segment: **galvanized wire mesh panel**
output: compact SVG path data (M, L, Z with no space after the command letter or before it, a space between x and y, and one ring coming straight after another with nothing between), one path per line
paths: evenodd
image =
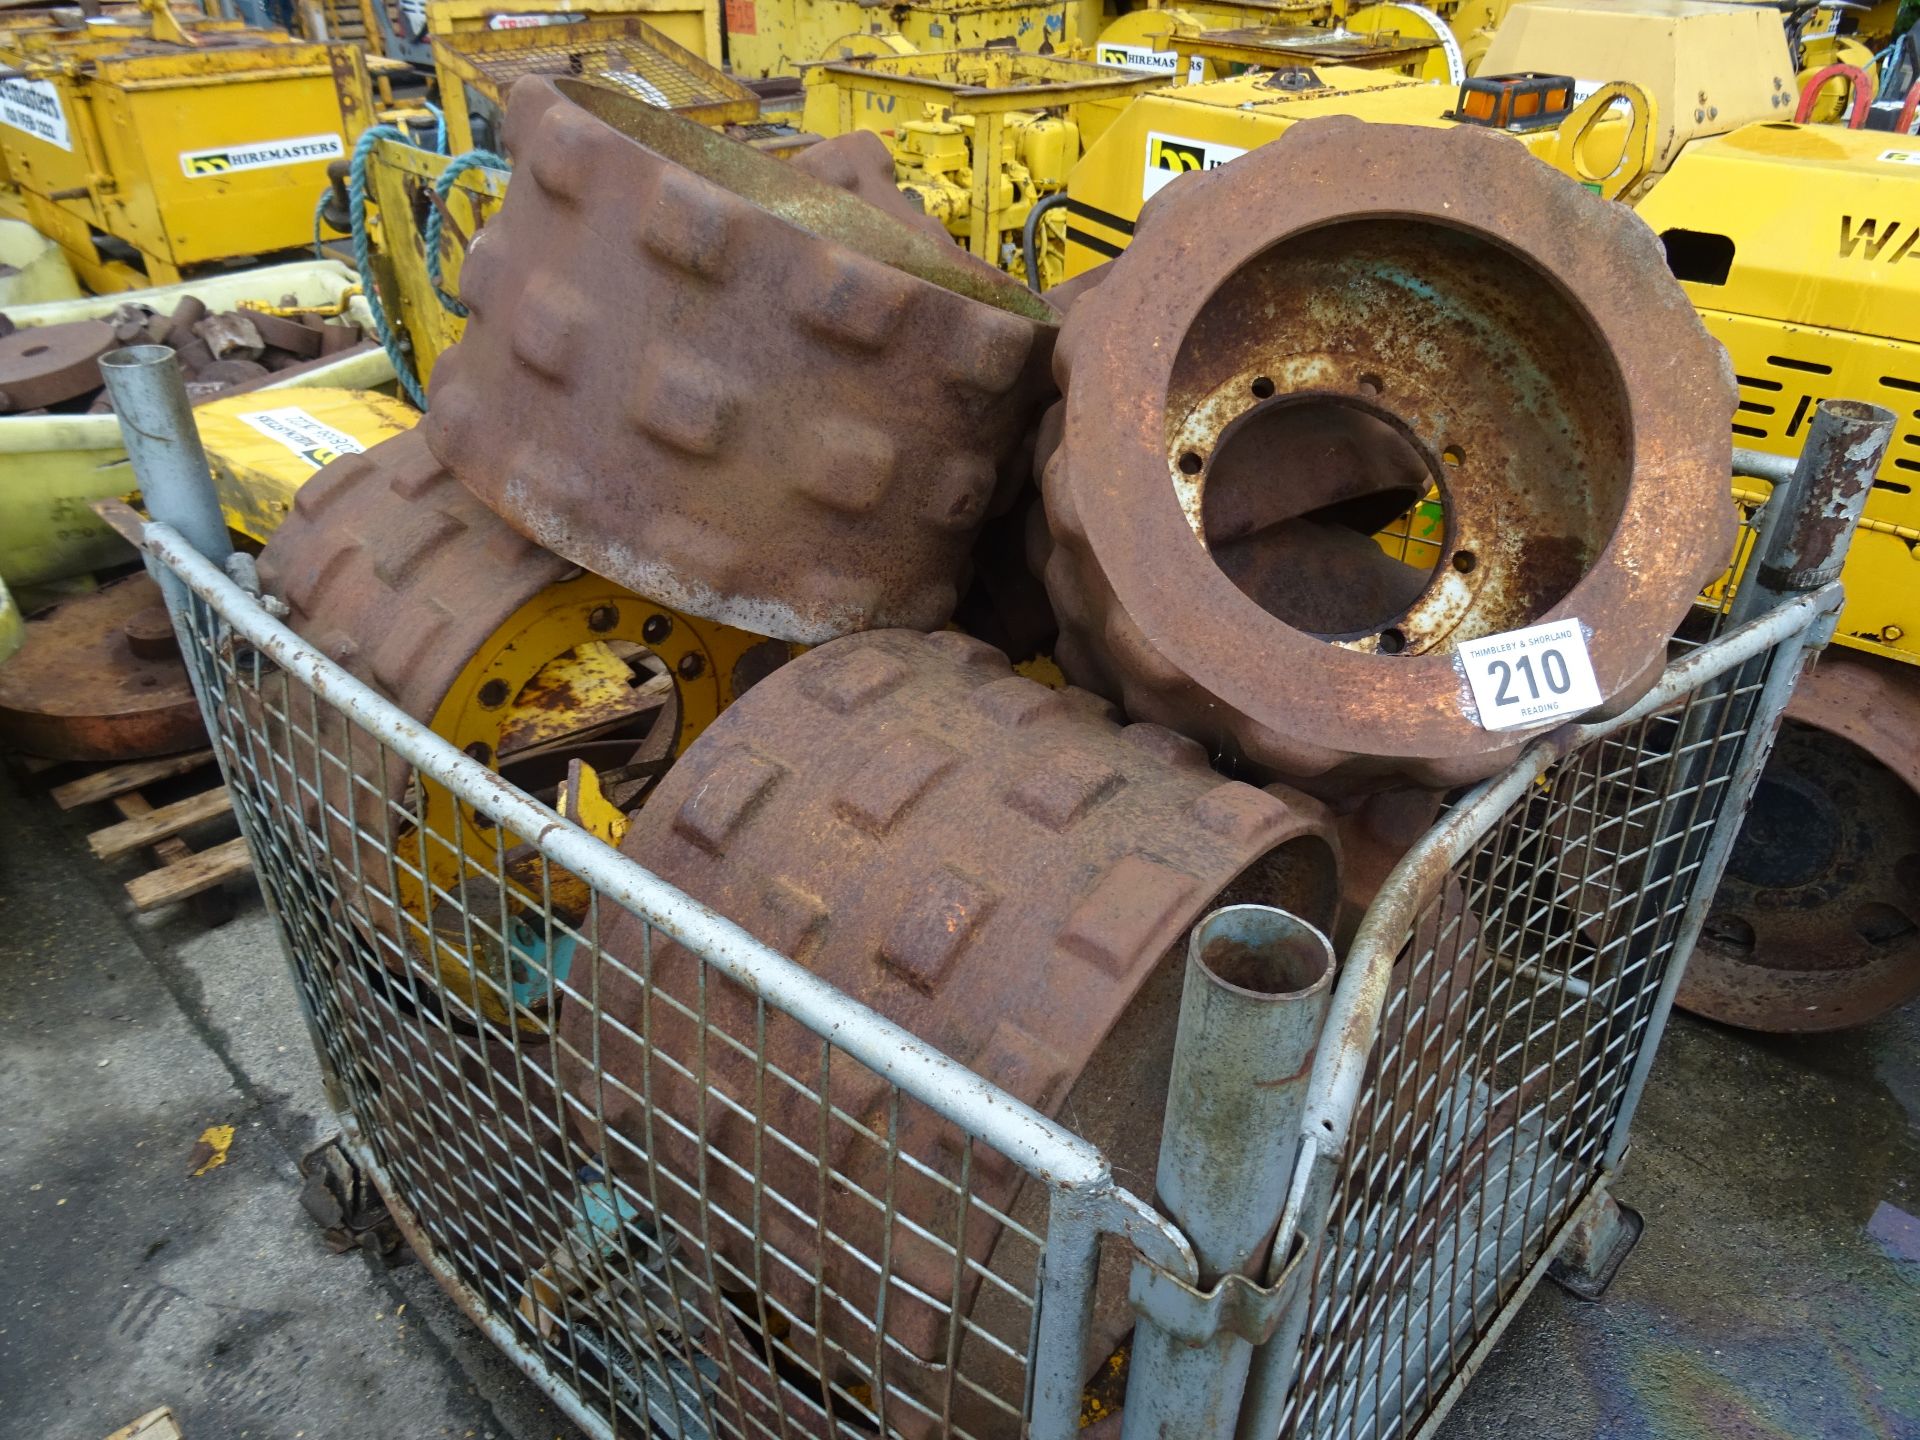
M183 646L213 697L213 733L348 1127L413 1241L465 1307L602 1434L709 1436L1016 1434L1025 1427L1052 1191L1029 1182L1003 1210L982 1193L1034 1164L957 1125L926 1085L911 1090L862 1062L842 1037L865 1013L849 999L842 1025L804 1025L693 948L570 875L489 816L454 805L451 834L431 828L424 780L378 735L228 633L205 603L195 602ZM1106 1178L1093 1152L1006 1097L1007 1134L1055 1152L1048 1179Z
M584 43L529 45L509 50L469 53L470 63L495 86L495 96L503 96L514 80L527 75L576 75L627 88L657 107L673 109L735 99L733 92L702 83L704 79L676 64L637 38Z
M1092 1148L785 961L578 833L569 843L556 816L415 727L259 613L201 561L164 551L280 669L196 599L181 630L263 886L279 919L351 1139L441 1282L574 1416L600 1435L1065 1437L1106 1340L1090 1348L1093 1315L1126 1263L1096 1269L1099 1235L1125 1235L1191 1285L1192 1252L1140 1198L1118 1187ZM1459 802L1442 865L1376 903L1339 985L1386 976L1386 1001L1348 1124L1314 1120L1347 1138L1314 1243L1307 1322L1280 1433L1361 1439L1415 1429L1540 1265L1613 1160L1687 941L1799 662L1806 632L1839 602L1832 587L1671 671L1651 704L1548 760L1540 752ZM1009 1204L989 1202L1009 1173L1028 1177ZM435 786L457 789L461 805L434 804Z
M1283 1433L1360 1439L1413 1433L1540 1265L1617 1154L1626 1108L1666 1013L1671 969L1684 961L1685 921L1713 886L1709 855L1738 826L1757 757L1778 718L1780 668L1798 666L1800 634L1708 679L1652 713L1595 737L1534 774L1477 830L1454 863L1423 878L1421 901L1390 958L1386 1003L1340 1164L1313 1274L1306 1339Z
M649 104L688 114L706 124L718 119L749 120L757 113L757 100L743 85L645 22L632 17L615 17L522 29L462 31L436 37L435 44L465 81L496 106L502 105L514 81L529 75L575 76L626 91Z

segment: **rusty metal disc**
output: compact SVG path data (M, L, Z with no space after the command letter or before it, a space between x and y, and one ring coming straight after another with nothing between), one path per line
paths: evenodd
M1920 994L1920 671L1831 651L1800 682L1677 996L1677 1003L1696 1014L1746 1028L1777 1032L1827 1031L1863 1024Z
M1281 904L1325 927L1337 903L1330 819L1322 806L1280 786L1266 791L1213 772L1196 744L1154 725L1121 726L1096 698L1014 675L1000 652L960 633L884 631L839 640L800 657L739 701L691 749L635 821L621 848L628 856L1041 1111L1066 1114L1128 1174L1152 1173L1180 975L1181 938L1205 912L1236 899ZM826 1343L849 1354L872 1355L878 1285L858 1253L881 1255L888 1226L854 1192L891 1193L907 1221L891 1235L894 1280L885 1301L887 1344L937 1374L945 1356L940 1308L913 1297L961 1292L975 1322L1022 1354L1029 1315L996 1312L1000 1292L967 1273L912 1234L953 1234L941 1190L838 1123L828 1141L841 1184L823 1198L814 1161L823 1107L774 1075L821 1077L821 1039L769 1009L759 1020L750 994L702 970L692 954L622 912L604 919L603 958L573 984L600 1005L564 1004L554 1054L587 1144L647 1193L646 1159L702 1189L661 1181L662 1228L703 1235L708 1210L760 1215L765 1245L805 1267L818 1260L838 1298L826 1307ZM966 1230L967 1255L988 1267L1000 1229L992 1212L1039 1224L1045 1203L1019 1192L1023 1173L1002 1157L974 1149L970 1185L984 1205ZM898 1116L900 1150L932 1173L956 1179L971 1147L953 1128L914 1105ZM887 1131L887 1086L880 1076L835 1056L830 1081L835 1111ZM816 1315L810 1281L784 1266L768 1267L768 1293L786 1315ZM754 1238L716 1223L709 1242L739 1274L754 1273ZM1122 1278L1101 1315L1107 1349L1131 1324ZM696 1013L715 1031L751 1045L765 1024L765 1067L689 1020ZM959 1366L980 1383L999 1372L970 1338ZM723 1104L678 1078L700 1063ZM814 1213L842 1239L822 1255ZM765 1198L742 1168L764 1155ZM684 1137L699 1134L706 1145L733 1163L705 1159ZM650 942L650 987L635 970ZM768 1133L734 1114L748 1104ZM905 1358L894 1378L911 1387Z
M514 529L594 572L682 612L810 644L855 630L893 625L935 629L951 616L971 539L1002 501L1034 411L1050 396L1054 309L1010 278L965 256L947 238L806 173L840 151L828 141L788 164L607 88L538 77L514 88L506 127L520 180L472 247L460 284L473 316L462 340L437 366L425 431L438 458ZM824 172L858 189L874 151L863 137L848 164Z
M142 573L67 602L27 623L24 646L0 668L0 742L27 753L61 760L112 761L179 752L205 744L204 725L156 583Z
M119 344L111 324L98 320L88 320L19 330L0 338L0 413L17 413L65 402L101 388L97 361Z
M1331 119L1304 123L1225 168L1178 178L1143 211L1134 242L1067 316L1058 351L1067 413L1062 440L1042 474L1053 548L1045 577L1063 628L1056 657L1069 677L1120 701L1127 713L1193 734L1249 774L1290 776L1328 794L1402 779L1444 787L1493 773L1530 735L1482 729L1453 660L1459 642L1557 618L1583 622L1603 698L1625 704L1657 675L1665 642L1700 586L1724 567L1734 531L1726 480L1734 382L1722 348L1707 335L1645 226L1489 131L1400 127ZM1328 577L1272 586L1300 569L1303 540L1359 557L1340 529L1364 528L1406 494L1430 497L1445 519L1432 568L1379 587L1370 607ZM1333 523L1312 538L1285 526L1298 518Z

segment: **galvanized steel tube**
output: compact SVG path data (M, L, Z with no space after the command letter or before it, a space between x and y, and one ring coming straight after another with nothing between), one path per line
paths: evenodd
M1156 1180L1159 1204L1188 1237L1200 1262L1202 1291L1235 1274L1265 1280L1262 1274L1293 1173L1310 1072L1331 999L1335 956L1324 934L1286 911L1259 905L1236 905L1212 912L1191 934ZM1144 1316L1136 1327L1122 1433L1125 1440L1232 1436L1253 1346L1229 1332L1197 1346Z
M191 410L183 375L173 349L162 345L140 345L110 352L98 364L119 421L123 439L149 515L179 531L199 553L222 565L232 546Z

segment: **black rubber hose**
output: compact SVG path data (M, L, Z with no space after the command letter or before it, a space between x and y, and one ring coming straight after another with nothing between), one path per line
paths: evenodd
M1032 205L1023 226L1022 243L1022 256L1028 287L1037 293L1041 290L1037 243L1038 225L1045 213L1067 201L1068 195L1064 189L1041 198Z

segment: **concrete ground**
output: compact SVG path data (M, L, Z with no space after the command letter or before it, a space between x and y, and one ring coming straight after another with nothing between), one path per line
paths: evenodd
M384 1272L359 1255L332 1256L297 1202L296 1155L331 1127L291 983L264 912L242 884L238 917L210 932L181 911L130 919L116 872L89 859L82 834L102 817L66 816L0 773L0 1355L0 1437L96 1440L160 1403L172 1406L190 1440L454 1437L571 1438L575 1432L414 1267ZM1920 1084L1920 1010L1913 1009L1849 1036L1769 1041L1677 1018L1653 1077L1619 1194L1647 1215L1647 1234L1603 1304L1585 1305L1543 1285L1441 1431L1446 1440L1588 1436L1624 1440L1920 1437ZM202 1132L219 1124L236 1130L226 1163L196 1176Z

